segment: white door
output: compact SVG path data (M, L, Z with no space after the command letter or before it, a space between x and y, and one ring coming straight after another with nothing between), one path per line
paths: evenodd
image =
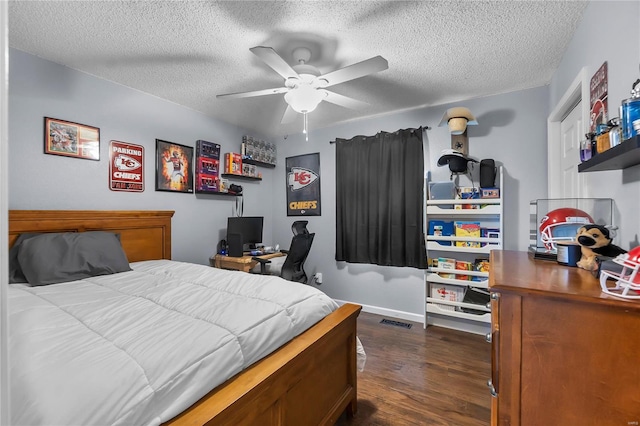
M548 198L581 198L587 196L586 180L584 174L577 173L577 166L579 162L579 141L584 138L589 118L588 101L590 96L589 83L590 74L587 67L583 67L573 81L548 117L547 126L548 137L547 144L547 180Z
M578 198L582 196L583 182L583 178L578 172L578 166L580 163L580 141L585 137L582 133L583 126L582 119L582 107L580 101L560 123L560 146L558 152L560 156L558 163L560 170L555 175L559 177L558 182L551 183L552 186L556 186L554 193L560 198Z

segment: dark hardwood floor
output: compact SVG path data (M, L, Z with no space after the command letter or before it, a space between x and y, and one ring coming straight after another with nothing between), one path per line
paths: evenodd
M358 372L358 413L352 420L343 415L335 425L340 426L354 425L363 426L401 426L410 425L485 426L490 424L490 395L486 383L490 375L490 344L485 341L483 336L432 326L424 330L422 323L412 323L411 329L379 323L385 317L362 312L358 320L358 334L367 354L367 361L364 372Z

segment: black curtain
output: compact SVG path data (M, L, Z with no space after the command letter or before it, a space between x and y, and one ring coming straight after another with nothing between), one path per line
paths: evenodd
M425 269L427 261L423 231L423 191L424 169L422 128L401 130L391 133L381 132L374 136L358 136L348 140L336 138L336 260L354 263L367 263L388 266L406 266Z

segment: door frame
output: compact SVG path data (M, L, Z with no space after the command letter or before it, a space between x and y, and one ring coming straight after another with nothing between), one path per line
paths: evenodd
M8 2L0 2L0 424L9 424L9 390L8 347L8 303L7 299L8 287L8 175L8 101L9 55L8 32Z
M547 120L548 137L547 156L548 154L547 167L547 192L548 198L559 198L559 195L553 186L553 182L557 182L560 178L561 132L560 128L562 120L568 115L578 102L581 102L581 117L583 125L582 133L586 133L589 125L590 93L588 74L588 67L583 67L565 92L552 111ZM586 182L583 175L578 174L578 197L586 197L587 193Z

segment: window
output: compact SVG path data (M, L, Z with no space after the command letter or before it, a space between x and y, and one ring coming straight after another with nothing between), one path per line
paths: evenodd
M422 128L401 130L393 133L381 132L374 136L358 136L348 140L336 138L336 260L354 263L367 263L388 266L406 266L426 269L426 253L423 232L423 202L424 168Z

